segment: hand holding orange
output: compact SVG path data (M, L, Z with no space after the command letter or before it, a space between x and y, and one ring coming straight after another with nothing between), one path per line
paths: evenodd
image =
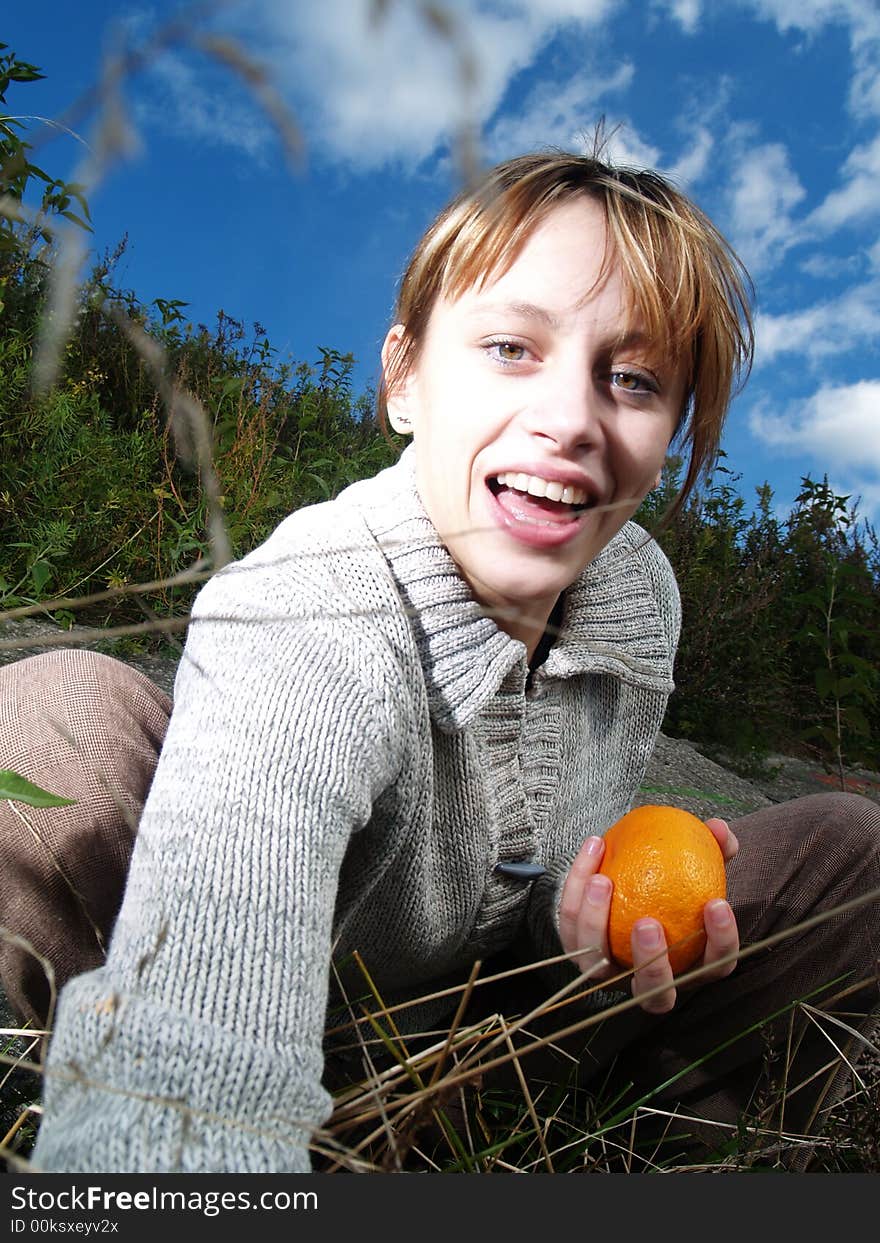
M666 936L670 963L675 974L687 969L701 957L707 944L702 913L707 901L727 896L724 859L716 837L703 821L683 809L656 805L637 806L613 825L604 836L605 850L599 871L614 883L607 931L612 957L623 966L632 966L631 933L636 920L652 916L662 924Z

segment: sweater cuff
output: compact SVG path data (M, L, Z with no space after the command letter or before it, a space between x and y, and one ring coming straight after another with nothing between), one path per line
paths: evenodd
M72 1172L310 1172L308 1145L312 1131L330 1115L331 1097L321 1086L322 1058L292 1057L292 1050L261 1047L249 1039L244 1014L237 1029L212 1026L134 996L114 996L101 971L78 977L65 988L61 1005L64 1021L50 1047L46 1076L46 1115L33 1156L33 1169ZM102 1092L99 1110L95 1108L95 1091Z

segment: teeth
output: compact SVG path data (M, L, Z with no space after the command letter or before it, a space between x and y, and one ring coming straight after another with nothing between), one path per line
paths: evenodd
M509 472L499 474L497 478L498 484L538 497L546 497L551 500L571 505L584 505L588 498L585 490L569 485L563 486L560 482L546 480L540 477L521 473Z

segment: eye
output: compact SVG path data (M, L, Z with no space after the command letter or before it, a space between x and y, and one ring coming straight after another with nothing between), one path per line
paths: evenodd
M525 346L509 339L500 338L486 343L484 347L489 355L501 363L507 365L521 362L525 360L528 352Z
M621 368L614 370L610 373L610 379L612 386L629 393L658 393L658 383L650 376L638 371Z

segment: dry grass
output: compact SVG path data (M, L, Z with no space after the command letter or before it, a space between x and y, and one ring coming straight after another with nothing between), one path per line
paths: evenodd
M791 1071L792 1046L774 1050L768 1042L749 1108L737 1122L714 1126L711 1141L700 1130L700 1121L663 1100L674 1096L667 1083L635 1092L613 1064L585 1087L578 1080L578 1059L571 1054L578 1033L584 1036L603 1019L635 1006L633 999L565 1025L562 993L526 1015L491 1014L472 1024L461 1022L474 973L449 1031L403 1038L395 1025L396 1012L372 1010L348 1025L350 1068L360 1063L368 1072L336 1087L334 1114L315 1142L316 1166L325 1171L634 1173L781 1171L880 1172L880 1111L877 1104L880 1048L840 1017L836 1008L853 989L829 999L828 1010L803 1001L790 1008L791 1016L815 1024L829 1044L827 1062L806 1082L797 1082ZM808 1134L785 1128L786 1110L801 1091L817 1096ZM578 992L590 992L589 982L580 980ZM844 1031L852 1048L843 1049Z
M779 1171L880 1172L880 1047L855 1027L859 1017L842 1010L854 984L817 1006L807 998L786 1009L792 1020L822 1033L828 1057L807 1083L795 1081L792 1043L766 1048L748 1108L738 1122L715 1125L711 1141L699 1137L699 1122L675 1104L674 1081L635 1089L613 1062L585 1085L578 1081L579 1052L597 1025L636 1006L631 997L591 1014L581 1005L598 986L580 976L525 1013L480 1013L479 992L486 985L493 1002L500 996L523 997L521 976L535 965L483 978L478 963L463 986L388 1008L364 971L369 1004L349 1004L328 1025L328 1077L334 1098L333 1114L312 1142L314 1168L322 1172L641 1173ZM0 1092L4 1130L0 1152L10 1168L25 1168L40 1124L39 1086L47 1032L2 1028ZM445 1001L456 1010L451 1023L436 1031L406 1031L409 1010ZM802 1091L816 1098L808 1134L787 1128L786 1111ZM700 978L700 967L679 979ZM745 949L746 956L765 947L764 943Z

